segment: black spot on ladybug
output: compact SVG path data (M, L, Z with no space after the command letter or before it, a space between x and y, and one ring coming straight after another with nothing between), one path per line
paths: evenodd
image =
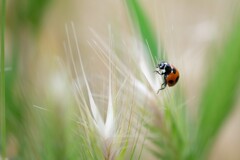
M173 68L173 73L176 74L176 70L177 69Z
M170 80L169 83L172 84L175 82L172 80Z
M176 78L176 84L178 82L179 76Z

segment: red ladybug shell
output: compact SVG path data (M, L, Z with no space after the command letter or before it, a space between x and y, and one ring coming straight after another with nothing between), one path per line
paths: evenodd
M169 87L173 86L178 82L179 78L179 72L175 67L171 65L172 69L173 67L173 72L170 73L170 75L169 73L165 79L166 82Z

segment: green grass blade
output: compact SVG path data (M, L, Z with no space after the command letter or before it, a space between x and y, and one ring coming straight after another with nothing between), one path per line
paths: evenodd
M233 27L233 29L228 38L222 51L223 51L220 57L217 61L214 72L208 74L208 82L204 91L203 94L200 106L200 117L198 133L197 138L197 155L195 156L199 157L203 155L211 143L210 143L216 135L225 119L233 108L237 90L239 87L240 74L239 70L240 66L239 60L240 54L240 20L239 18L237 22Z
M155 35L154 31L151 25L150 26L150 22L143 10L137 1L138 0L127 0L127 5L131 16L137 28L139 29L140 33L145 45L146 45L146 48L150 48L147 50L150 50L149 55L150 59L152 56L154 60L159 60L159 59L163 60L163 52L159 50L157 39Z
M5 20L6 14L5 16L6 8L6 1L4 0L2 0L2 13L1 20L2 18L1 25L1 85L0 83L1 89L1 155L4 160L6 156L6 128L5 111L5 40Z
M49 5L49 2L50 4L52 0L30 0L28 3L26 11L27 13L26 18L31 21L30 22L32 26L32 27L35 31L39 31L38 30L41 26L41 22L43 18L41 17L43 17L48 5Z

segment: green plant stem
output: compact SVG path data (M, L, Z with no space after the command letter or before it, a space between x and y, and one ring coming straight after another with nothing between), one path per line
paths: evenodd
M2 18L1 25L1 144L2 142L1 147L2 148L1 153L2 159L5 159L6 155L6 129L5 112L5 52L4 54L5 48L5 40L4 42L5 36L5 20L6 0L2 0L2 15L1 20Z
M240 16L234 17L233 22L232 30L227 38L221 51L220 58L216 59L216 63L214 72L208 74L208 82L203 93L203 94L199 109L199 118L200 116L199 124L199 128L197 129L196 144L193 144L195 148L195 156L188 158L193 160L200 159L206 159L206 157L209 152L211 146L219 133L219 131L227 117L235 106L235 102L237 99L239 86L240 74L239 70L240 66L239 60L240 54L240 29Z
M127 5L132 19L133 20L135 25L139 30L139 32L142 38L143 42L149 50L149 56L153 58L155 62L155 60L164 60L163 57L163 52L161 48L162 46L159 47L160 43L157 42L157 38L155 35L153 27L152 27L148 17L146 15L144 11L137 0L126 0Z

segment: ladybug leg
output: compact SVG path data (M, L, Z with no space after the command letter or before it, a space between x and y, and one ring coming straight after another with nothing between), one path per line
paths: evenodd
M154 73L156 73L160 75L162 74L160 72L155 70Z
M157 92L157 94L162 90L166 88L166 83L164 82L161 86L161 87Z
M154 72L160 75L162 75L164 74L156 70Z
M158 90L162 90L166 88L166 83L164 83L160 86L162 87Z

